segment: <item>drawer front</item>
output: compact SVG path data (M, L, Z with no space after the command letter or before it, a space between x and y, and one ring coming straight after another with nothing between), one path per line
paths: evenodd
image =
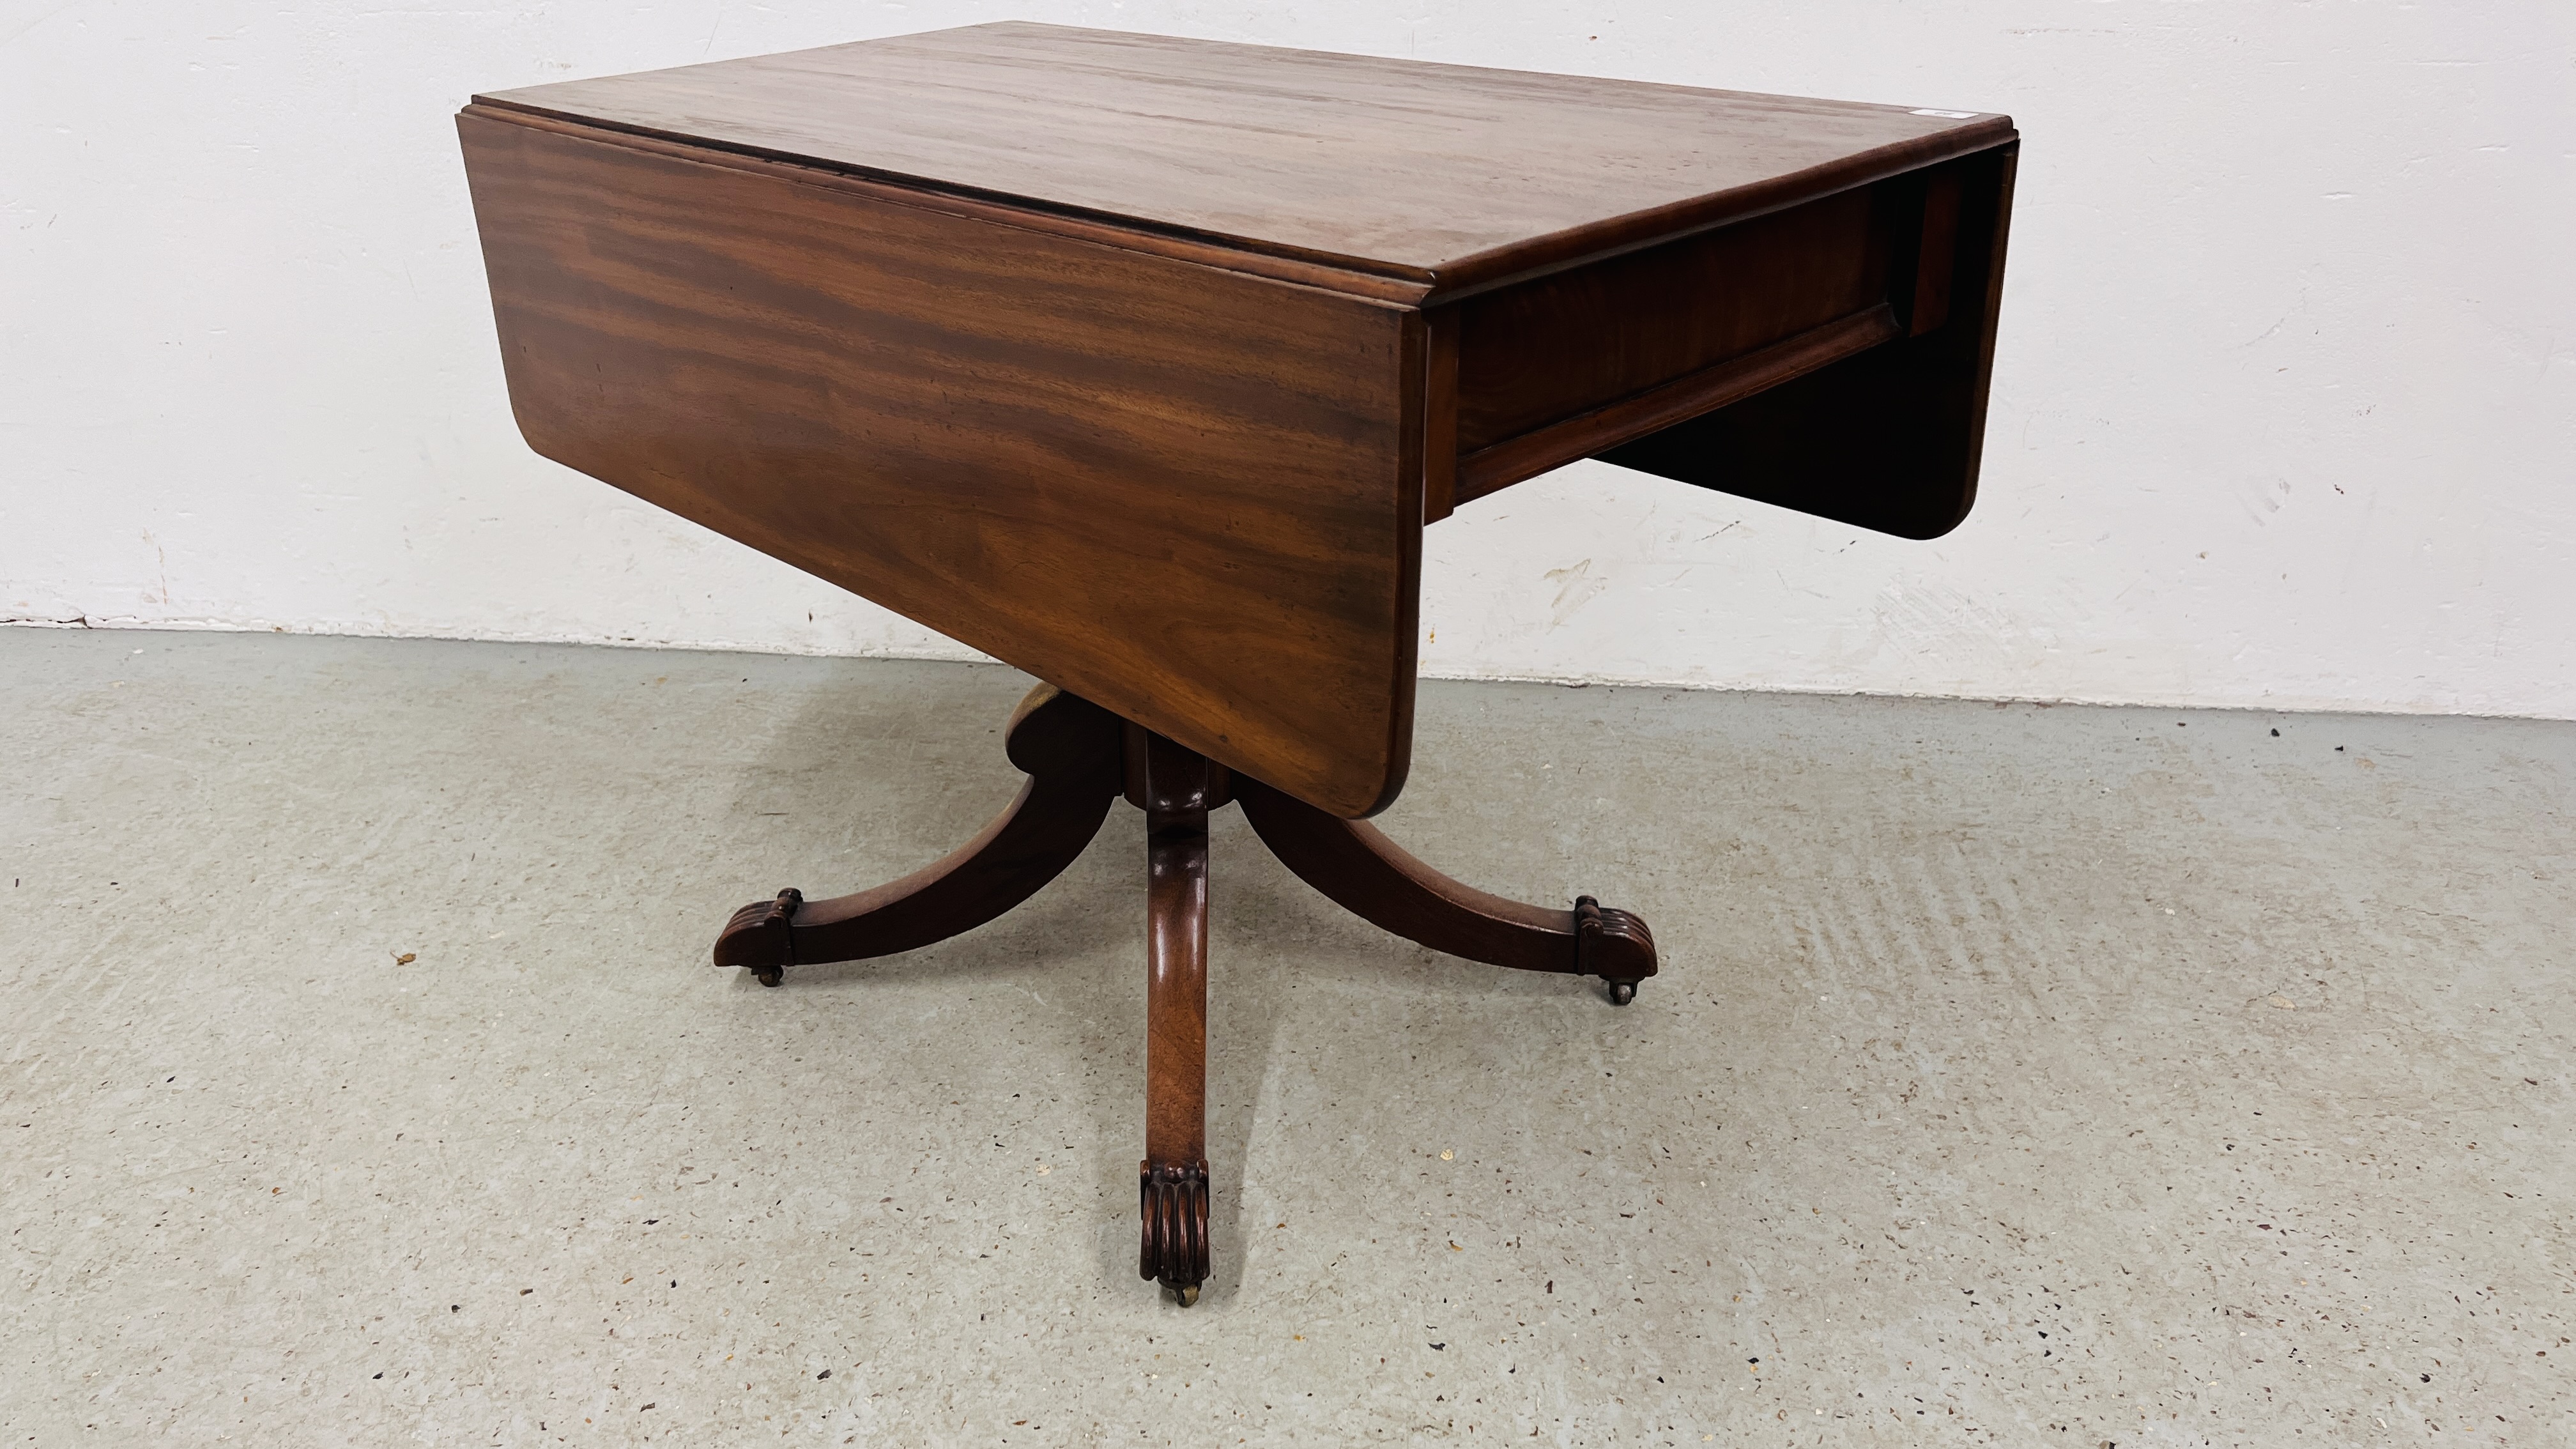
M1655 387L1877 305L1888 298L1889 230L1875 189L1863 189L1467 299L1458 304L1458 449L1468 454Z

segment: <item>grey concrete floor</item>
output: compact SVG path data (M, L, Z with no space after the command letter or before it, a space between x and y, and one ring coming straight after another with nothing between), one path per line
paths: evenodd
M976 933L891 961L801 970L775 992L704 963L725 914L784 885L833 893L909 871L969 836L1015 789L997 727L1026 682L1002 668L314 638L0 631L0 985L1 1426L23 1444L1233 1443L1854 1444L2576 1444L2576 1092L2574 725L1429 684L1413 785L1382 825L1464 880L1538 901L1589 891L1652 921L1666 971L1620 1010L1587 985L1442 959L1346 917L1270 861L1231 810L1216 837L1212 1077L1217 1277L1187 1311L1135 1278L1134 1180L1141 1130L1141 821L1121 808L1086 859L1022 910Z

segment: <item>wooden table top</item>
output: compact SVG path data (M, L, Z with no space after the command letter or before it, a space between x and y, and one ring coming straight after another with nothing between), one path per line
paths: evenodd
M2007 117L1513 72L1010 23L481 95L458 118L514 413L535 450L935 628L1314 807L1353 818L1392 802L1409 770L1423 531L1462 503L1587 456L1915 538L1952 528L1973 502L2017 140Z
M492 93L478 103L963 195L1221 241L1240 249L1430 284L1434 293L1475 285L1794 203L1997 144L2014 134L2008 117L1479 68L1011 22Z

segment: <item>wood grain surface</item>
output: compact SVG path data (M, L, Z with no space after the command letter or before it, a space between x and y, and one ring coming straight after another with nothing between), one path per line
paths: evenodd
M1409 761L1421 518L1423 319L1410 308L916 207L721 156L701 162L469 107L460 124L514 411L535 450L869 598L1338 815L1363 816L1395 798Z
M1314 260L1456 291L1755 215L1999 143L2014 134L2004 116L1920 113L1921 102L1879 105L1456 66L1011 22L492 93L477 101L745 153L792 160L934 190L1222 241L1250 252Z

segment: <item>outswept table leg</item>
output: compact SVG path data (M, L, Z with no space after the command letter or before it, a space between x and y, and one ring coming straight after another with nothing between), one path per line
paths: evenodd
M1632 1001L1638 983L1658 971L1654 940L1643 919L1580 896L1571 912L1528 905L1468 887L1420 862L1365 822L1342 819L1239 775L1232 790L1264 844L1299 877L1342 907L1389 931L1448 954L1508 968L1602 977L1615 1004Z
M1005 732L1005 748L1012 762L1031 776L1009 808L970 843L921 871L877 888L833 899L809 901L793 889L737 910L713 949L715 965L749 967L765 985L777 986L787 966L872 958L922 947L986 923L1027 899L1064 870L1095 836L1121 786L1121 721L1098 706L1042 684L1023 699Z
M1148 1003L1146 1156L1140 1164L1140 1277L1157 1280L1185 1306L1195 1303L1210 1269L1209 1168L1205 1156L1206 968L1208 933L1208 809L1222 798L1223 772L1197 753L1142 730L1130 761L1141 758L1143 779L1128 782L1148 813Z

